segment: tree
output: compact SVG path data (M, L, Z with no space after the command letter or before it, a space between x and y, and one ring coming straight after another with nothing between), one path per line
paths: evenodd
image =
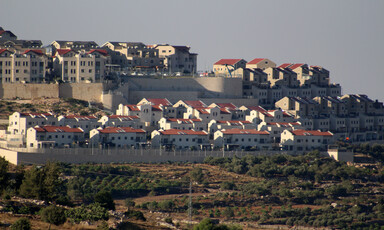
M43 200L52 201L58 198L63 191L63 182L59 179L60 173L60 166L56 163L52 163L48 162L44 167L34 167L25 173L24 179L21 184L19 192L21 196L31 198L39 199Z
M228 218L231 218L235 216L234 213L233 209L231 207L227 207L223 212L223 215Z
M126 198L128 199L125 199L125 206L126 206L128 211L130 211L130 207L131 208L135 206L135 202L130 198Z
M26 218L21 218L19 219L11 225L10 229L13 230L29 230L31 229L31 225L29 220Z
M53 205L51 205L41 211L41 216L44 221L48 223L56 225L56 226L64 224L66 222L66 218L65 213L63 208L57 207Z
M197 167L195 169L194 167L190 173L190 176L192 180L198 183L201 183L203 180L204 175L201 168Z
M112 197L110 192L106 191L99 191L95 196L95 197L94 201L101 204L101 206L109 210L115 210L115 204Z
M8 183L8 161L4 160L6 159L2 157L0 157L0 193L7 187Z

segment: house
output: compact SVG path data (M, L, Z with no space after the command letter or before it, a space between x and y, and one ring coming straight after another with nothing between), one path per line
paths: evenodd
M99 49L99 46L96 42L92 41L72 41L56 40L51 43L51 46L54 47L55 50L64 49L68 49L76 51L89 51L93 49Z
M294 97L285 97L275 103L276 108L279 108L293 115L297 118L301 117L316 116L319 114L318 108L319 104L315 101L311 99L306 98Z
M67 49L57 49L55 55L53 59L53 65L55 73L60 76L62 81L69 82L100 82L104 78L106 70L106 64L110 63L110 57L106 51L101 49L91 49L88 53L80 52L76 52L75 50Z
M36 50L44 51L44 48L42 48L42 44L41 40L0 40L0 49L7 49L11 51L12 52L18 53L22 53L26 51L31 49Z
M375 114L375 112L381 113L384 111L377 111L375 108L375 102L369 98L365 95L361 94L346 94L348 95L343 95L340 99L345 102L346 108L347 106L347 111L351 114L357 114L355 115L364 114Z
M271 138L270 142L274 144L276 144L280 143L281 133L285 130L303 129L303 128L299 122L268 122L270 123L265 122L261 122L257 127L257 130L262 131L268 131L270 134L270 138Z
M216 77L232 77L232 72L235 71L240 68L245 69L246 64L247 62L243 59L222 59L213 64L213 71Z
M116 111L116 115L127 116L140 116L141 111L139 106L135 105L127 105L119 104L119 106L117 110Z
M163 59L164 69L170 73L193 74L197 72L197 53L190 53L190 46L177 46L165 44L156 44L151 47L158 50L159 58Z
M40 83L45 81L46 70L48 63L48 57L40 50L27 50L22 53L15 53L7 49L0 49L0 83Z
M284 68L280 66L276 68L274 67L270 67L264 70L264 71L268 76L268 80L270 83L271 87L276 86L299 87L299 82L297 79L297 73L296 73L289 68Z
M91 129L90 133L90 141L93 146L99 144L105 147L132 148L132 147L139 148L142 144L146 144L146 131L142 129L137 129L130 127L108 127L104 128Z
M84 131L80 128L73 128L66 126L37 126L31 127L27 130L27 136L26 140L27 144L27 147L34 148L41 148L62 147L70 147L81 144L80 142L84 141Z
M347 109L346 102L342 100L337 97L326 96L324 97L316 97L312 99L317 102L318 102L319 106L319 112L320 114L333 115L340 116L344 116L348 115L348 113Z
M276 63L266 58L256 58L251 61L247 63L246 64L246 68L253 69L258 69L265 70L267 68L272 67L276 67Z
M164 117L160 119L159 124L160 129L165 130L173 129L184 130L195 130L200 131L205 130L205 125L202 121L201 119L192 119L172 118L164 118Z
M208 124L208 130L209 134L214 134L216 131L224 129L235 129L233 128L242 129L254 129L257 127L252 122L244 120L211 120Z
M9 40L17 40L17 36L15 34L8 30L4 30L1 26L0 28L0 40L8 41Z
M111 115L109 116L103 116L98 122L104 127L109 127L107 126L116 127L127 127L140 128L140 129L144 127L144 124L141 122L139 117L137 116L131 116L115 115Z
M97 117L93 116L70 115L68 115L62 116L64 115L58 117L58 124L61 126L68 126L74 128L81 128L84 132L86 137L89 137L89 131L96 128L100 127L101 125L98 120Z
M118 65L122 68L125 68L129 70L139 70L147 72L152 72L164 69L164 60L159 57L159 51L152 46L145 45L144 43L138 42L120 42L110 41L105 43L102 47L107 49L109 54L111 55L111 61L113 65Z
M182 101L184 100L180 100L173 105L173 106L176 110L176 117L174 118L182 118L184 117L184 113L187 112L187 108L205 107L208 107L205 103L199 100L190 100Z
M31 127L39 126L43 126L47 125L56 126L58 125L58 119L51 113L26 113L14 112L13 114L9 116L9 120L8 131L11 134L20 134L25 136L27 134L27 130Z
M167 130L156 130L152 132L151 136L152 142L152 146L155 147L164 146L169 149L173 148L176 149L203 149L210 148L209 137L207 131L184 130L172 129Z
M300 129L296 130L284 130L281 135L281 140L280 145L282 148L282 150L289 151L300 152L311 151L317 149L323 151L327 150L327 146L333 142L333 133L329 132L323 132L315 130L305 130Z
M271 146L270 141L269 132L265 131L258 131L254 129L241 129L235 128L237 129L227 129L219 130L214 133L214 147L223 147L228 150L237 149L251 149L258 150L262 149L265 150L270 149Z

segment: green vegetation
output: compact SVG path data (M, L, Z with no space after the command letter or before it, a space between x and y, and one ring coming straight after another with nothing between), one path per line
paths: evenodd
M25 218L21 218L16 221L16 222L11 225L10 229L13 230L29 230L31 229L31 225L29 219Z
M60 225L67 219L73 223L79 223L83 221L98 222L101 229L107 227L101 223L109 218L108 210L119 209L130 222L152 221L154 213L162 213L162 220L176 226L180 216L187 218L189 209L189 184L193 181L192 211L194 220L202 221L194 229L239 229L238 226L221 225L213 220L202 220L207 217L243 224L254 224L323 227L346 229L374 229L384 224L384 171L381 163L371 164L366 167L349 165L321 156L317 151L298 156L283 155L265 156L246 156L242 158L206 158L203 164L180 163L138 164L123 165L115 164L87 164L77 165L54 163L48 163L44 166L16 167L8 164L4 159L0 157L0 175L3 211L21 214L40 215L42 220L55 225ZM11 197L15 195L52 202L51 206L24 204L18 203ZM378 152L380 147L359 146L369 151ZM66 204L66 209L58 208L56 204ZM125 221L122 225L131 225Z

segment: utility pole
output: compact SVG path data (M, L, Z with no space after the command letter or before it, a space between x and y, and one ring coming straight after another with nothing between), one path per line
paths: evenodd
M189 207L188 212L189 220L189 224L191 224L192 220L192 181L190 178L189 193Z

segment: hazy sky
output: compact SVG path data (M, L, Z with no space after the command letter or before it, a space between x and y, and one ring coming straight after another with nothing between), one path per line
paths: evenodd
M214 62L222 58L242 58L248 61L262 57L269 58L279 65L286 62L303 63L323 66L331 72L331 81L342 85L344 93L362 93L384 102L384 73L381 65L384 65L384 0L323 0L319 1L305 0L269 0L265 1L251 0L232 1L228 0L141 0L137 1L125 0L0 0L0 26L15 33L21 39L39 39L46 45L55 40L95 40L100 46L107 41L140 41L147 44L164 43L175 45L190 45L192 52L198 53L198 70L211 69Z

